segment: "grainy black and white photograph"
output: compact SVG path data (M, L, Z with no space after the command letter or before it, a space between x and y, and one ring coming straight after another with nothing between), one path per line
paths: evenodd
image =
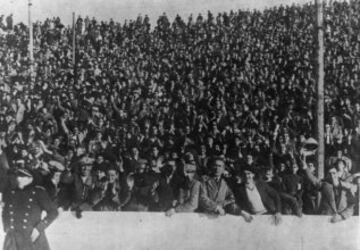
M359 250L360 160L360 0L352 0L51 0L0 0L0 214L0 246L5 250L239 250Z

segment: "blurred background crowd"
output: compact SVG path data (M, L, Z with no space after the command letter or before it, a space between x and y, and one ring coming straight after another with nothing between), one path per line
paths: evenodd
M266 211L300 215L320 213L315 204L317 192L326 190L324 183L334 184L331 178L325 178L320 186L314 179L316 172L316 159L302 150L303 146L317 143L311 138L316 137L316 17L314 4L273 7L262 11L233 11L225 13L191 16L186 20L178 16L171 22L164 13L152 28L146 15L124 23L79 16L76 21L76 62L72 63L72 41L73 29L62 24L57 17L34 23L34 75L30 76L28 50L28 27L22 23L14 24L11 16L0 16L0 165L3 179L16 168L26 168L31 171L36 185L43 186L58 206L65 210L136 211L206 211L224 213L218 206L225 208L233 201L241 206L243 199L238 187L247 182L249 172L276 192L271 197L276 203L274 209L267 207ZM356 1L346 2L333 1L325 6L324 22L325 42L325 119L326 173L334 169L342 187L348 191L360 169L360 6ZM225 199L230 199L229 203L217 201L209 192L209 181L220 176L229 189ZM356 193L346 192L346 209L356 206ZM249 211L256 214L254 201L250 199L252 206ZM207 199L214 200L217 206L213 208ZM338 199L339 192L334 191L334 200ZM2 181L2 188L6 188L8 182Z

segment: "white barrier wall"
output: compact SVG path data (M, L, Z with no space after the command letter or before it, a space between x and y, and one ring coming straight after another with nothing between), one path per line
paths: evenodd
M64 212L59 217L46 231L52 250L93 249L118 249L155 250L162 249L166 250L191 249L242 249L293 250L323 250L327 249L346 250L353 250L360 249L359 230L359 217L353 217L337 224L331 224L328 216L305 216L301 218L290 216L283 216L282 224L278 226L271 225L271 216L257 216L250 225L244 221L242 217L227 215L223 217L217 217L200 214L176 214L170 218L161 213L106 212L84 212L82 218L78 219L68 212ZM0 233L0 242L2 242L4 235Z

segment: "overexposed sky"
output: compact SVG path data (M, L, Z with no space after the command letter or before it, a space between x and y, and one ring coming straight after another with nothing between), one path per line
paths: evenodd
M72 16L72 12L75 12L77 17L80 13L83 16L88 15L91 17L95 17L99 20L108 20L112 18L116 21L122 22L126 19L134 19L140 14L144 15L148 14L152 23L156 21L158 16L165 12L172 20L178 14L187 19L190 14L207 13L208 9L214 13L232 10L243 9L252 9L256 8L260 9L270 6L284 4L314 2L314 0L32 0L33 5L32 12L33 20L43 20L47 17L59 16L65 24L71 24ZM28 16L28 0L0 0L0 13L6 15L10 13L14 13L14 20L16 23L21 21L27 24Z

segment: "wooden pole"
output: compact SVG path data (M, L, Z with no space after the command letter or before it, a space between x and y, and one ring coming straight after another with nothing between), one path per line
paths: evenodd
M323 4L322 0L315 0L317 16L317 45L318 49L317 68L317 137L319 145L318 150L317 158L318 164L318 178L324 178L324 160L325 156L324 135L324 42L323 19Z
M357 210L359 218L360 216L360 178L357 178L357 183L358 191L357 189L358 194L357 192L358 196L358 212Z
M72 50L73 54L72 52L73 55L73 59L72 57L74 67L75 69L75 60L76 44L76 35L75 20L75 12L73 12L73 22L72 26L73 30L73 37L72 46L73 52Z
M31 0L28 0L28 10L29 34L29 48L28 46L29 51L30 67L30 73L31 77L33 77L34 69L33 70L34 64L33 46L33 28L31 14L31 7L32 5Z

